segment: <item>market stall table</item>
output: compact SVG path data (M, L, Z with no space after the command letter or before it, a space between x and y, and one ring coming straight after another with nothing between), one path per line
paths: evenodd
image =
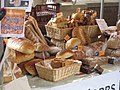
M28 76L30 87L31 85L32 90L57 90L53 88L60 86L59 87L61 86L62 88L63 84L65 88L65 85L69 84L73 84L77 82L78 82L79 85L79 82L82 82L82 80L87 80L89 78L93 78L97 76L101 76L99 74L93 73L92 74L88 74L80 75L71 76L67 78L57 82L52 82L41 79L38 77L34 77ZM120 65L118 66L119 65L114 65L108 64L101 67L105 68L104 69L104 71L102 75L104 75L108 73L113 73L111 72L116 71L120 70ZM69 87L66 86L65 90L69 90L67 88ZM82 89L82 87L77 87L80 89ZM89 81L88 83L90 83ZM61 88L60 90L62 90Z

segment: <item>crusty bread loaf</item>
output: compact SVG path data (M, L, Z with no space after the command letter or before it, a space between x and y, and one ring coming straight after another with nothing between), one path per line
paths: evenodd
M81 43L80 39L76 38L72 38L66 42L66 49L71 49L75 47L76 46L80 45Z
M8 82L12 81L12 76L11 71L5 66L7 65L4 65L4 69L3 80L4 83L8 83ZM15 64L10 62L9 64L11 68L11 70L13 70L15 77L18 78L22 76L22 72L20 68L16 65Z
M8 39L7 47L8 45L8 47L20 52L26 54L30 54L34 53L34 45L29 39L23 38L12 38Z
M27 70L25 68L25 64L30 61L26 61L24 62L23 62L19 64L18 65L18 66L21 70L23 75L29 74Z
M37 72L35 67L35 63L37 63L42 61L44 60L38 59L34 59L30 61L25 64L25 69L33 76L37 75Z
M62 59L67 58L68 58L72 57L75 53L71 50L65 49L67 50L63 50L59 51L56 55L56 58L64 58Z
M15 60L11 61L18 64L19 64L23 62L28 61L34 58L34 53L30 54L24 54L20 52L16 51L15 50L16 56Z

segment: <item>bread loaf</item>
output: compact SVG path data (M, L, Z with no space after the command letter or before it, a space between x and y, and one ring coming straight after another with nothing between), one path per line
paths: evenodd
M37 63L42 61L44 60L38 59L34 59L30 61L25 64L25 69L33 76L37 75L37 72L35 67L35 63Z
M62 50L60 51L56 54L56 58L62 58L63 59L72 57L75 53L71 50Z
M13 62L19 64L23 62L28 61L34 58L34 53L30 54L24 54L20 52L16 51L15 50L16 56L15 60L13 60Z
M29 39L23 38L12 38L8 39L8 41L7 45L8 47L20 52L26 54L30 54L34 53L34 46L33 41L32 43Z
M80 39L76 38L72 38L66 42L66 49L71 49L75 47L76 46L80 45L81 43Z
M18 66L21 70L23 75L29 74L29 73L25 68L25 64L30 61L26 61L24 62L23 62L19 64L18 65Z

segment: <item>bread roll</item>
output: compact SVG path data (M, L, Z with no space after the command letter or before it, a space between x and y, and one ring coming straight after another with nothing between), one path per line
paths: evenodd
M23 38L12 38L8 39L7 47L8 45L8 47L20 52L26 54L30 54L34 53L34 45L29 39Z
M56 54L56 58L64 58L62 59L67 58L68 58L72 57L75 53L71 50L62 50Z
M8 83L8 82L12 81L12 76L11 71L5 66L7 65L4 65L4 69L3 80L4 83ZM10 62L9 64L11 68L11 70L13 70L15 77L18 78L22 76L22 72L20 68L16 65L15 64Z
M25 64L25 69L33 76L37 75L37 72L35 67L35 63L37 63L42 61L44 60L38 59L34 59L30 61Z
M71 49L75 47L76 46L80 45L81 43L80 39L76 38L72 38L66 42L66 49Z

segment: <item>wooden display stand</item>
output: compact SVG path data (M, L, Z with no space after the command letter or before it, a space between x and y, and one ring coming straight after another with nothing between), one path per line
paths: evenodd
M42 31L43 34L46 34L45 27L45 26L51 18L56 16L56 14L60 12L60 4L58 3L54 3L56 4L48 4L36 5L36 6L32 8L31 15L32 16L37 20L39 27Z

